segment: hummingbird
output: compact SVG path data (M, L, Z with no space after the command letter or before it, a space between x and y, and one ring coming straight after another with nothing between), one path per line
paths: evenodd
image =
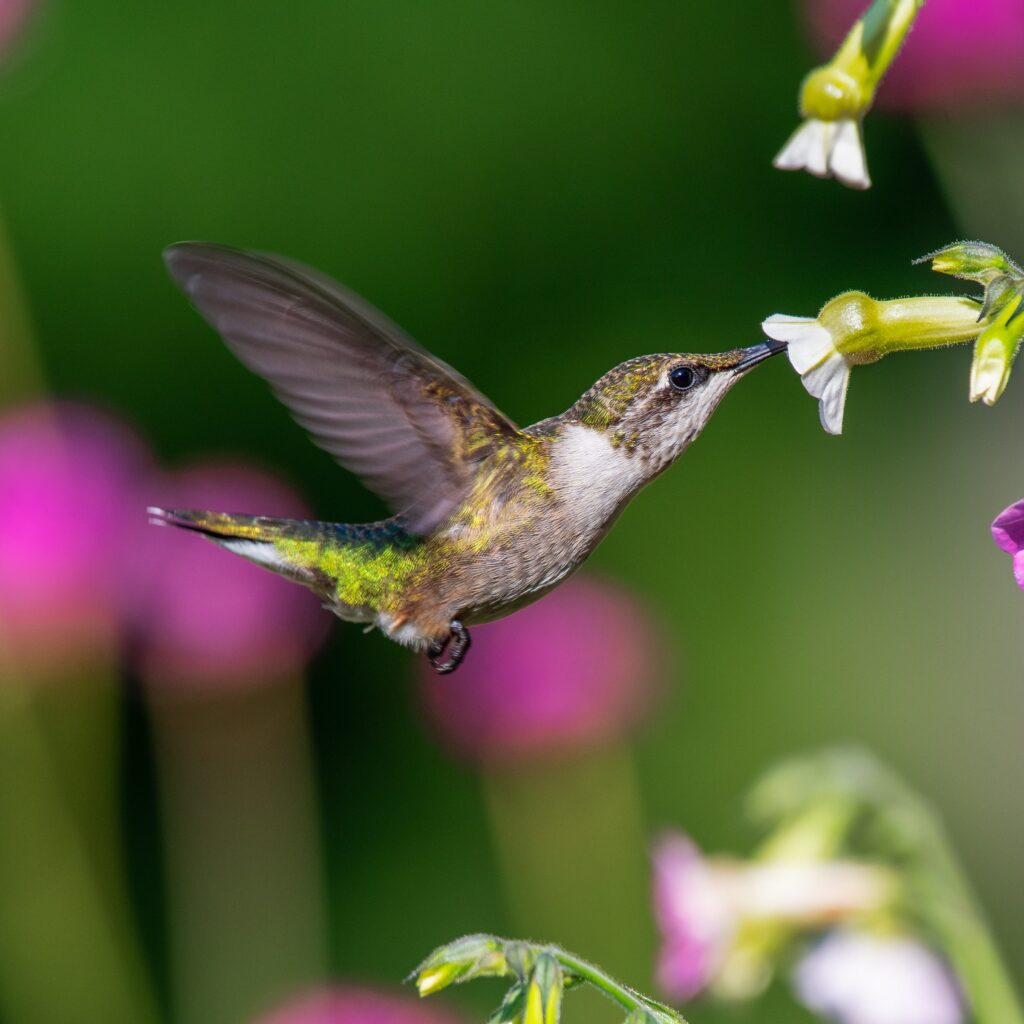
M377 628L393 641L427 655L434 670L443 675L458 669L470 646L469 626L495 619L539 598L572 574L597 546L629 501L680 456L701 432L725 394L753 367L786 347L773 339L718 354L664 353L631 358L607 372L564 412L520 429L455 370L425 350L362 298L315 269L282 257L206 243L188 242L171 245L164 253L169 274L244 366L264 378L311 439L385 501L394 515L370 524L349 524L201 510L150 508L151 522L191 529L236 554L310 588L339 619Z

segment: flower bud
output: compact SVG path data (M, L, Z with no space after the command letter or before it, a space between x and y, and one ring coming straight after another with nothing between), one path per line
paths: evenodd
M1022 298L1018 297L1007 304L995 321L988 325L976 341L970 379L970 401L974 402L980 399L991 406L998 400L1005 388L1024 333L1024 317L1021 313Z
M470 935L441 947L434 951L414 972L415 981L420 995L426 997L452 984L458 984L477 977L494 976L506 976L510 973L503 942L489 935Z
M523 1024L559 1024L564 986L562 969L555 957L547 951L542 951L536 958L531 976L526 991Z
M1022 274L1021 270L1004 252L994 245L977 241L961 241L936 250L914 261L915 265L930 262L932 271L987 285L1003 274Z

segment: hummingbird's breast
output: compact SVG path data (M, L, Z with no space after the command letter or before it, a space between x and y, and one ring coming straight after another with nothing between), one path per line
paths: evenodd
M615 444L603 433L578 424L561 424L546 446L543 463L487 483L439 535L437 564L444 569L424 583L446 604L445 614L469 623L486 621L503 615L543 595L577 569L598 544L630 498L647 479L641 460Z

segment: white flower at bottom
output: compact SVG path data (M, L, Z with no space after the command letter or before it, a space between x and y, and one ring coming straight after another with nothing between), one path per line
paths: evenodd
M829 331L814 318L798 317L775 313L762 323L763 332L770 338L787 343L787 353L792 366L801 376L805 388L814 397L818 398L821 424L828 433L836 435L841 433L851 365L836 347Z
M956 985L945 963L923 944L905 936L883 936L850 930L833 932L807 953L797 967L794 984L798 999L811 1010L841 1024L964 1024L964 1009Z
M773 164L779 170L806 170L813 175L823 178L833 177L846 186L859 189L869 189L871 184L867 166L860 121L853 119L826 120L810 117L801 124L774 159Z

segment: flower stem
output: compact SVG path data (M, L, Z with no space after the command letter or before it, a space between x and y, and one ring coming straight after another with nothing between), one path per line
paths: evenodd
M921 914L934 931L957 973L978 1024L1024 1024L1024 1011L972 889L942 830L929 820L921 833L921 866L917 881L921 898Z
M643 997L634 990L617 981L597 966L558 947L552 947L550 951L564 968L591 984L611 1000L630 1012L637 1010L650 1011L651 1007L671 1014L673 1018L685 1024L682 1017L674 1009Z

